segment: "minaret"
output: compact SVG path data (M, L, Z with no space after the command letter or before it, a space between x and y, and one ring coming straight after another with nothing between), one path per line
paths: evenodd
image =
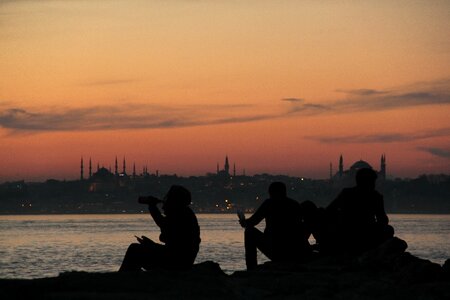
M134 162L133 165L133 178L136 178L136 167Z
M343 157L341 153L339 161L339 176L342 177L343 175Z
M80 180L83 180L84 178L84 170L83 157L81 157L80 173Z
M237 176L236 175L236 166L234 162L233 167L233 177Z
M115 174L117 177L118 173L118 162L117 157L116 155L115 162Z
M123 161L123 172L121 173L126 174L126 161L124 156Z
M380 175L384 180L386 177L386 158L384 153L381 157L380 171Z
M93 177L92 176L92 162L90 157L89 162L89 178Z
M225 161L224 168L224 170L228 176L229 174L229 165L228 156L226 156Z
M219 163L217 163L217 169L216 173L219 174Z
M100 167L99 163L97 163L97 173L99 171Z

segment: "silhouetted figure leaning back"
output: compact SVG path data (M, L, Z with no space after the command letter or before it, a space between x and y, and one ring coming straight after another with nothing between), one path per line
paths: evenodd
M245 254L247 269L252 271L257 265L257 248L273 261L295 261L300 259L311 252L310 247L303 231L302 224L302 217L300 204L296 201L287 197L286 186L280 182L273 182L269 188L269 194L270 198L264 201L251 217L247 219L241 217L240 222L241 226L245 228L244 243L245 241ZM262 221L265 218L266 225L264 233L254 227Z
M147 197L139 197L139 203L148 204L150 214L161 231L159 239L163 244L156 243L143 235L142 238L136 237L139 243L134 243L129 246L119 271L139 271L143 268L147 270L158 268L173 269L191 269L199 249L200 239L200 229L195 214L189 207L191 200L191 194L187 189L181 186L173 185L169 190L163 201L151 196ZM162 215L157 206L158 203L163 203L162 209L165 215Z
M368 168L362 168L356 172L356 187L348 188L343 189L336 199L326 208L326 214L329 222L328 226L329 228L327 236L324 236L324 250L328 252L333 252L344 253L353 255L361 253L377 246L393 236L394 232L392 226L388 225L389 220L385 212L383 196L379 192L375 190L375 184L377 177L376 172Z

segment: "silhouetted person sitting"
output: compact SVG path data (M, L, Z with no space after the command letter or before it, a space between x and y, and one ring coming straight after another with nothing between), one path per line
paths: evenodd
M241 226L245 228L245 237L244 235L246 264L248 270L254 269L257 265L257 248L273 261L294 261L299 260L310 253L310 246L303 231L302 222L302 217L300 204L296 201L287 197L286 190L286 186L280 182L273 182L269 188L269 199L265 200L250 218L240 220ZM259 223L265 218L266 227L263 233L255 227Z
M144 236L137 238L139 243L134 243L129 246L119 271L140 271L142 267L147 270L156 268L177 269L189 269L193 264L199 249L200 239L200 229L195 214L189 207L191 200L191 195L189 191L181 186L174 185L169 189L164 202L152 196L139 198L140 203L148 204L150 213L155 222L161 228L160 241L165 244L156 243ZM162 215L157 206L158 203L163 203L162 209L165 215Z
M384 203L383 196L375 190L375 184L377 177L376 172L368 168L362 168L356 172L356 187L343 189L336 199L326 208L326 214L328 225L328 230L323 237L324 246L326 251L336 252L350 254L359 254L377 246L394 235L394 229L388 223L389 221L384 208Z

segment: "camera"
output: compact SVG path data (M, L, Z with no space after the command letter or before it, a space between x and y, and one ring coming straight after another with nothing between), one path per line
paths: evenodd
M148 196L144 197L142 196L138 198L138 203L142 204L155 205L162 202L162 201L155 197L151 196Z

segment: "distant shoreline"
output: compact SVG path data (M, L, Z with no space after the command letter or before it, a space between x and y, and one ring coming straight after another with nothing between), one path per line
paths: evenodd
M101 212L87 212L79 213L71 212L59 213L54 213L48 212L50 213L27 213L23 214L13 213L0 213L0 216L23 216L46 215L147 215L147 212L140 212L142 213L134 212L107 212L109 213ZM450 215L450 212L401 212L389 213L388 211L388 215ZM236 212L196 212L196 215L204 215L208 214L219 215L234 215Z

